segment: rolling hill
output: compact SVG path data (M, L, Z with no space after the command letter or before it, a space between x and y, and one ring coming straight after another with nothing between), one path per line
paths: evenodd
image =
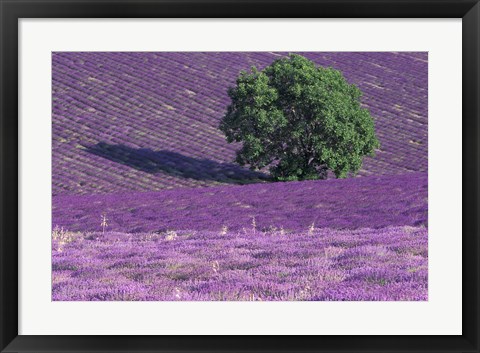
M158 52L53 52L52 57L52 121L53 195L61 195L163 190L172 188L254 183L261 182L267 176L232 164L237 146L228 144L217 126L229 103L227 88L233 85L240 71L249 69L253 65L260 69L288 53L256 52L182 52L178 53ZM360 176L427 171L427 122L428 70L427 53L386 53L366 52L360 53L338 52L334 53L300 53L320 65L333 67L342 71L349 82L357 84L364 93L363 104L368 107L375 121L376 130L381 146L374 158L366 158Z

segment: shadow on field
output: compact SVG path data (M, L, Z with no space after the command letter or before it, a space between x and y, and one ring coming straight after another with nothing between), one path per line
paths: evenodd
M115 162L149 173L153 174L161 172L174 176L199 180L212 180L227 183L233 183L237 184L253 182L257 182L261 180L268 180L269 176L263 173L249 170L233 164L225 163L221 163L206 159L199 159L183 155L179 153L166 150L154 151L150 149L137 149L122 145L115 145L101 142L97 144L86 148L88 152Z

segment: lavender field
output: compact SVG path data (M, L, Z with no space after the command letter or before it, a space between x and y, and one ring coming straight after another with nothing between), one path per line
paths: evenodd
M62 301L81 300L215 301L220 300L248 301L297 300L333 301L342 300L428 300L428 177L427 173L428 53L300 53L317 64L340 69L348 81L359 86L363 93L362 104L370 110L381 146L374 157L366 157L358 177L310 181L272 182L267 171L253 171L233 163L238 143L228 144L218 126L229 102L227 91L241 71L255 65L260 69L288 53L253 52L237 53L148 53L57 52L52 54L52 132L52 300Z
M57 226L73 231L87 231L92 232L100 230L100 217L104 212L108 217L109 229L125 233L162 232L169 230L197 230L218 231L224 227L234 231L250 228L254 219L258 230L283 227L287 231L302 231L313 225L318 228L355 229L360 228L382 228L392 226L427 226L427 173L410 173L405 175L376 177L260 184L237 186L167 190L162 192L113 194L80 196L57 196L53 208L53 223Z
M270 301L275 300L427 300L427 232L425 227L385 227L380 230L365 228L352 231L325 229L315 229L292 233L279 230L257 231L250 229L238 232L220 231L204 231L126 234L113 232L104 233L56 233L52 245L53 257L53 300L239 300L245 301L262 300Z

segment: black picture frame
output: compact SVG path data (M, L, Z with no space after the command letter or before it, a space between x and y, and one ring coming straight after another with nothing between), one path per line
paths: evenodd
M247 0L138 0L101 0L97 1L81 0L0 0L1 24L1 75L0 194L1 258L0 267L0 348L2 352L237 352L374 352L479 352L479 240L478 225L480 132L479 127L480 6L477 0ZM169 17L200 18L204 17L217 18L309 18L316 17L349 18L462 18L462 82L463 87L462 176L463 189L462 280L462 320L463 334L459 336L251 336L247 338L242 336L18 336L18 152L18 18L144 18Z

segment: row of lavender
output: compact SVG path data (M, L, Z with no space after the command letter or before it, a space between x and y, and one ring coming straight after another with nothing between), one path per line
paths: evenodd
M238 73L254 65L261 69L286 53L121 53L76 52L74 53L53 53L53 194L82 194L127 191L148 191L172 188L256 182L261 181L263 176L230 164L237 146L227 144L217 126L229 102L227 88L233 85ZM427 171L427 53L301 53L321 65L332 66L342 71L349 81L358 85L364 93L363 102L370 110L375 120L377 133L382 145L375 158L366 160L361 174L399 174L411 171Z
M52 268L52 299L60 301L83 300L149 300L236 300L312 300L316 301L361 300L427 300L428 287L427 274L427 228L403 226L372 230L341 231L328 229L313 229L303 232L291 234L279 231L261 232L250 229L246 232L169 232L161 234L90 233L54 233Z
M135 193L130 192L118 194L53 196L53 225L72 231L101 231L101 218L104 214L108 221L107 231L134 233L145 232L156 232L160 233L170 230L202 230L218 231L222 229L233 231L254 228L260 231L279 229L287 231L302 231L312 226L319 228L378 228L407 225L412 226L427 225L428 187L427 173L408 173L404 175L396 175L359 178L279 183L263 183L240 186L225 186L205 188L182 188L157 192Z

